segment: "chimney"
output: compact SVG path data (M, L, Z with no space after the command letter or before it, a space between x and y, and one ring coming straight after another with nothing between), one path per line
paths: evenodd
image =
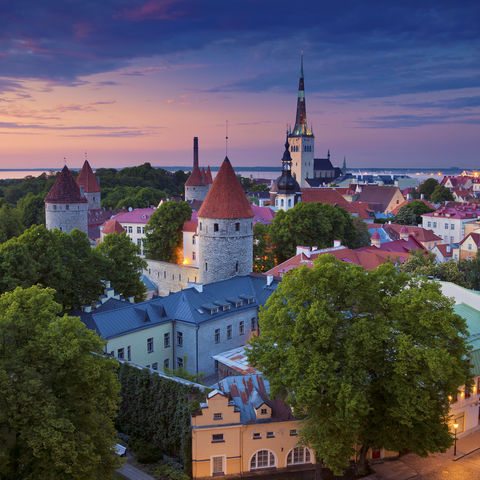
M86 313L90 313L92 310L91 305L86 305L82 307L82 310Z
M413 201L412 200L412 194L410 193L408 193L406 197L407 202Z
M310 251L311 253L310 247L302 246L297 246L296 249L296 255L298 255L302 253L306 255L309 259L310 255Z
M451 247L452 246L448 245L446 247L446 253L450 253L451 251Z
M342 240L334 240L333 245L334 248L340 247L342 246L341 241Z
M403 240L408 241L409 237L409 235L408 228L405 226L403 226L400 231L400 239Z
M198 161L198 137L194 137L193 140L193 164L194 168L196 166L198 167L199 162Z
M377 233L379 232L376 232L372 234L371 239L371 246L373 246L380 249L381 243L380 235Z
M130 303L134 303L134 296L130 296L129 298L128 296L128 300Z
M424 201L423 200L425 199L424 196L423 192L420 196L420 200Z
M270 286L273 282L273 277L274 279L273 275L267 275L267 286Z

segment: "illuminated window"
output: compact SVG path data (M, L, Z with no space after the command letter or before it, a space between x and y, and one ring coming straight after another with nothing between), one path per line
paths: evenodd
M311 455L309 449L305 447L295 447L288 453L287 458L287 465L303 464L307 463L311 463Z
M274 453L268 450L261 450L256 452L252 458L250 462L250 469L253 470L258 469L275 467L276 463Z

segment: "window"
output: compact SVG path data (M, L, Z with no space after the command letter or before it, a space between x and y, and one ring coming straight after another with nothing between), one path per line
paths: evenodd
M217 343L217 345L220 341L220 329L215 329L214 338L215 343Z
M235 224L235 231L240 231L240 224L241 223L237 222Z
M448 229L448 223L445 224L445 229L449 230Z
M141 239L137 239L137 245L140 246L141 246Z
M163 363L164 363L164 369L168 369L169 367L169 359L167 359L169 358L165 359Z
M196 260L196 253L194 250L192 253L192 260Z
M468 246L468 250L472 250L472 246L469 242Z
M285 206L284 205L284 199L281 199L280 204L281 207Z
M239 335L243 335L245 332L245 328L244 321L240 321L239 326Z
M199 225L199 229L202 230L202 222L200 222Z
M454 230L455 229L455 225L453 224L451 224L450 227L451 230Z
M145 231L145 227L142 227L142 232L144 235Z
M158 363L156 362L152 364L152 369L154 370L158 370Z
M128 346L127 349L127 360L130 361L131 361L131 346Z
M145 366L147 367L145 368L150 368L150 364L149 364Z
M218 223L214 223L214 232L218 232L219 231L219 227Z
M129 226L128 229L128 233L132 233L133 231L132 226Z
M213 420L222 420L222 413L214 413L213 416Z
M255 330L256 326L256 323L255 318L252 318L251 321L251 330Z
M431 222L427 222L427 226L430 227L431 227Z
M297 436L298 434L297 430L296 429L292 429L291 431L290 429L290 436Z
M119 348L117 353L117 357L120 359L124 359L124 348Z
M166 271L164 271L164 279L166 279Z
M227 339L231 339L232 337L232 325L228 325L227 328Z
M208 271L208 264L209 263L205 262L205 271Z
M184 362L182 357L177 357L177 368L183 368L184 366Z
M436 228L437 226L437 222L433 222L433 228Z
M256 439L260 439L262 438L261 433L256 432L258 433L253 433L253 437L251 438Z
M139 226L137 226L137 234L141 234L141 227Z
M295 447L288 453L287 458L287 466L290 465L309 463L311 463L311 455L309 449L305 447Z
M260 413L263 415L269 414L268 413L268 412L267 408L262 408Z
M152 353L154 351L154 347L153 338L148 338L147 341L147 353Z
M261 450L256 452L252 458L250 464L250 469L252 470L273 467L275 467L275 457L272 451L266 450Z
M269 438L273 438L275 437L275 433L273 432L267 432L266 437Z
M239 270L239 263L237 260L235 268L236 272L237 274Z
M218 475L222 475L224 474L223 463L223 458L225 457L219 456L217 457L212 457L212 475L214 476Z
M166 348L170 347L170 333L165 333L164 336L164 348Z
M224 435L222 434L212 434L212 443L223 442L224 442Z
M183 333L181 332L177 332L177 345L179 346L183 346Z

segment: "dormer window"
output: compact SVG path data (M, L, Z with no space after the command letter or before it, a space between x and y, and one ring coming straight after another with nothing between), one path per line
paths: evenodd
M262 438L261 433L256 432L258 433L253 433L253 437L251 438L256 439L260 439Z
M268 409L266 408L261 408L261 412L260 410L261 415L267 415L268 413Z

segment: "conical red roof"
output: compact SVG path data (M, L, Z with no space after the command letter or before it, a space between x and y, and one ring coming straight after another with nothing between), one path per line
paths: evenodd
M85 160L81 171L76 181L79 186L83 186L85 193L100 192L101 190L97 180L87 160Z
M253 212L241 185L232 167L228 157L225 158L217 175L198 213L198 217L226 219L235 218L250 218L254 216Z
M102 233L104 234L108 234L115 233L119 234L125 232L124 228L122 226L118 221L113 218L106 222L104 228L103 226Z
M206 173L207 175L207 184L212 184L213 182L212 174L211 173L210 166L208 166L207 169Z
M198 166L194 165L193 169L190 175L185 183L186 186L204 186L204 185L201 172Z
M66 165L65 165L45 199L45 203L87 203L87 199L82 195L80 189L75 180L72 174L69 170Z

